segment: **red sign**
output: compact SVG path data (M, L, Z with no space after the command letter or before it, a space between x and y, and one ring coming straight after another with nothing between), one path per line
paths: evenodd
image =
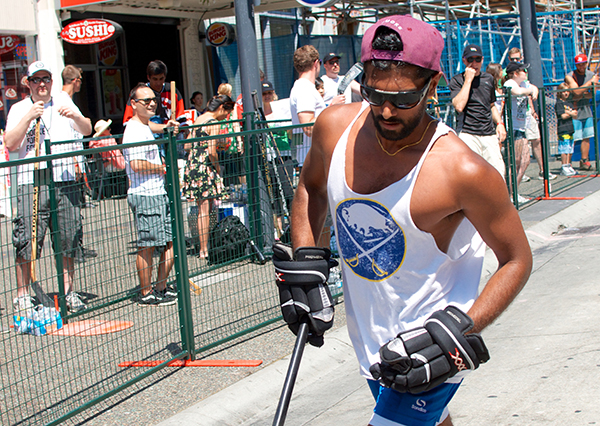
M19 44L20 40L19 36L14 35L11 35L7 36L0 36L0 54L4 54L9 52L16 48Z
M235 30L230 24L226 23L215 22L209 26L206 32L206 38L209 44L216 47L222 46L226 46L230 44L234 41L235 37Z
M61 7L61 9L67 9L65 8L80 6L93 4L110 2L116 0L62 0L60 1Z
M112 21L101 19L90 19L73 22L64 27L61 33L61 38L65 41L74 44L95 44L106 40L113 36L122 30L120 25Z

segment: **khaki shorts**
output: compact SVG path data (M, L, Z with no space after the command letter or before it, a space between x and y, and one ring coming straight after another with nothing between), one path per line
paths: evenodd
M527 140L533 140L540 139L540 134L539 129L538 122L528 110L526 117L526 127L525 132Z
M497 135L480 136L462 132L457 135L472 150L480 155L489 163L504 177L505 173L505 165L501 153L499 141Z

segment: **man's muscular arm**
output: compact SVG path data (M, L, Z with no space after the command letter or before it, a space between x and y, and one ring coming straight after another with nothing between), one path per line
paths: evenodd
M462 211L479 232L485 242L494 251L499 263L499 268L490 279L472 307L467 313L474 321L475 325L472 332L479 332L494 321L509 305L526 283L532 269L532 256L530 247L517 212L509 200L504 181L496 171L487 167L474 167L461 179L462 183L458 189L461 194Z
M301 124L303 124L315 122L315 115L314 111L307 111L303 112L298 112L298 119ZM311 126L307 126L309 127L303 127L302 129L306 136L311 137L313 132L313 127Z

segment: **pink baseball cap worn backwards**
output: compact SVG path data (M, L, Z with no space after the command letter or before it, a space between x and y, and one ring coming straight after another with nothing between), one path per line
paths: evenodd
M439 31L429 24L406 15L396 15L381 19L367 30L363 36L361 48L361 61L364 63L371 60L385 60L400 61L434 71L441 71L440 61L442 52L444 48L444 40ZM399 35L403 45L403 51L374 50L371 46L377 29L383 26L391 29Z

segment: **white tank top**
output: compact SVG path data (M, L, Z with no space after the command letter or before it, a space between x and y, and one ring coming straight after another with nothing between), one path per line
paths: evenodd
M335 221L335 230L342 268L348 330L361 367L361 374L370 379L369 367L379 361L379 348L402 331L420 326L430 314L451 304L467 312L477 296L485 248L483 241L471 223L466 218L457 229L446 254L440 251L432 235L417 228L410 214L411 197L415 182L424 161L435 141L453 130L441 122L418 163L404 178L373 194L359 194L349 189L345 177L345 155L349 132L354 123L368 105L365 101L361 110L342 135L333 152L327 186L331 214Z

